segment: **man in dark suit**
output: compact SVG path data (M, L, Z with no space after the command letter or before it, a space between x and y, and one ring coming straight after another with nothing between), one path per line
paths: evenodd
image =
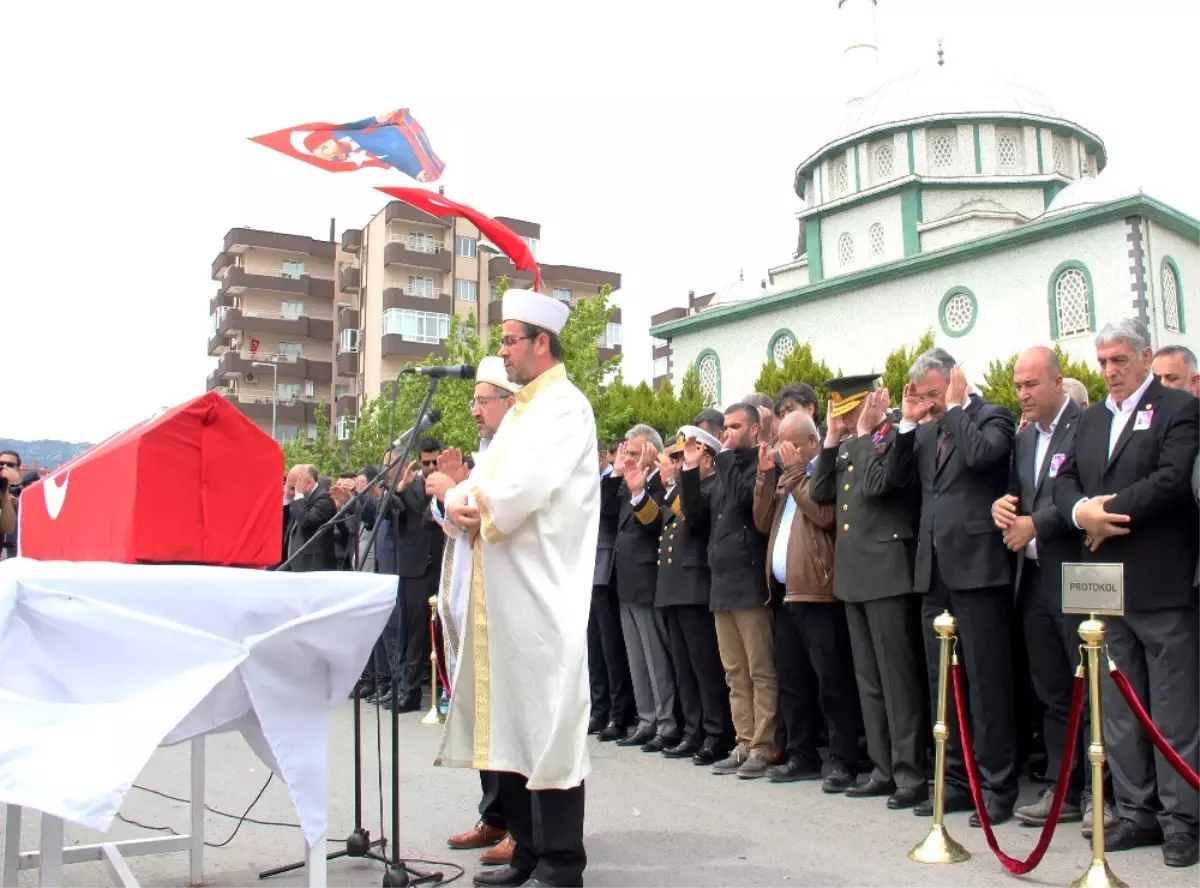
M838 520L833 592L845 605L858 691L873 770L866 781L845 790L848 797L888 796L889 809L909 809L929 798L925 767L925 679L922 667L912 578L916 484L894 490L888 483L886 456L897 440L897 432L884 418L890 402L887 389L875 389L875 375L830 380L825 385L834 397L827 410L827 434L813 474L812 499L820 503L836 503Z
M429 671L430 638L429 633L430 610L429 599L436 595L445 538L444 533L429 511L429 497L425 491L424 474L436 471L437 459L443 448L437 439L427 438L420 442L420 463L407 466L402 473L389 509L392 531L402 537L396 569L400 579L400 604L402 608L402 633L404 637L404 658L399 679L399 700L389 704L399 706L399 712L419 711L422 707L422 684Z
M1015 588L1017 613L1021 622L1034 690L1043 707L1043 733L1047 752L1046 776L1054 782L1059 771L1066 740L1073 686L1073 673L1079 661L1079 617L1061 613L1061 564L1078 560L1080 543L1078 531L1062 519L1054 506L1053 493L1065 456L1075 436L1075 424L1081 409L1065 394L1059 359L1052 349L1039 345L1021 353L1015 365L1013 382L1026 426L1017 434L1008 492L993 504L993 522L1003 531L1005 544L1017 557ZM1085 765L1086 740L1077 738L1076 755L1059 821L1072 823L1084 819L1081 802L1089 769ZM1043 826L1050 815L1055 788L1052 781L1036 802L1015 810L1017 819L1030 826Z
M613 474L613 464L608 460L610 449L602 442L598 442L598 455L601 465L601 509L588 632L589 673L592 704L589 733L598 734L598 739L605 743L623 738L634 717L634 705L631 681L617 598L614 559L621 506L620 491L623 478Z
M654 466L662 447L661 437L652 427L639 424L630 429L614 470L622 479L619 497L618 533L615 556L621 619L638 718L638 727L633 733L617 741L618 746L640 746L644 752L660 752L681 742L681 730L677 717L676 693L668 632L663 614L654 604L657 581L657 538L659 534L659 504L663 491L661 480Z
M938 347L921 354L911 368L902 403L902 420L896 442L887 455L888 483L899 488L919 479L922 494L913 590L926 594L922 612L931 700L936 700L939 642L931 623L942 610L949 610L958 622L958 654L964 665L971 717L971 734L988 816L993 825L1011 818L1018 791L1015 740L1015 710L1013 688L1011 557L991 517L992 503L1006 492L1016 422L1008 410L969 393L964 373L948 353ZM945 811L969 810L974 808L963 762L959 728L950 706ZM932 815L932 805L925 802L913 810L919 815ZM978 811L969 823L980 826Z
M288 556L293 556L317 533L318 529L335 515L337 508L329 493L318 486L318 472L315 466L307 465L300 471L295 485L296 495L290 507L290 514L292 529L289 539ZM336 570L335 540L331 531L324 531L312 545L308 546L291 565L290 570L300 572Z
M1143 322L1133 319L1107 324L1096 337L1097 357L1110 393L1105 402L1093 405L1078 418L1074 440L1059 471L1053 499L1061 517L1085 533L1084 561L1124 565L1124 616L1106 618L1109 655L1124 672L1165 738L1191 768L1200 766L1200 726L1196 706L1200 693L1200 631L1194 579L1200 523L1187 489L1200 443L1200 419L1196 397L1165 386L1152 375L1150 339ZM1172 767L1154 756L1151 745L1105 670L1102 680L1104 730L1119 819L1105 834L1106 849L1116 851L1163 843L1164 862L1171 867L1197 864L1200 799Z
M709 497L714 480L713 461L721 446L716 438L695 426L684 426L660 463L660 475L667 486L661 511L662 526L659 538L655 606L662 611L667 624L678 697L683 718L683 736L680 743L663 751L667 758L692 758L697 765L711 765L727 756L732 745L732 725L723 670L717 644L714 617L709 608L710 578L707 550L710 529L706 520L692 520L683 512L677 478L683 457L683 444L689 436L701 441L706 451L699 465L701 496Z

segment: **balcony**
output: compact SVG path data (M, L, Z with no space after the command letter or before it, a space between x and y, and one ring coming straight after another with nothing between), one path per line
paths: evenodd
M406 203L396 200L386 205L384 213L385 217L385 224L394 221L402 221L413 222L443 228L451 228L453 223L449 220L433 216Z
M321 408L316 397L291 397L278 399L269 392L251 392L243 393L231 388L217 389L228 401L250 419L269 424L274 416L278 425L294 425L303 427L316 422L317 411Z
M227 332L239 330L250 333L278 334L288 339L303 338L332 342L334 321L301 315L296 317L286 316L276 312L252 311L233 308L222 308L216 331L209 340L209 355L213 354L215 348Z
M487 307L487 316L486 320L489 325L500 325L503 321L502 304L502 300L489 300Z
M351 253L357 253L360 251L362 242L362 231L359 229L346 229L342 235L341 242L342 250Z
M226 234L223 244L223 250L228 253L243 253L250 248L257 248L308 255L330 259L334 259L335 247L333 242L311 238L306 236L280 233L246 228L233 228Z
M339 290L342 292L351 292L358 293L360 286L360 271L359 267L350 263L344 263L339 272Z
M356 416L358 412L358 394L345 394L337 397L335 403L335 413L338 417L343 416Z
M353 377L357 376L359 368L359 353L356 351L339 351L336 357L336 368L338 376L343 377Z
M281 276L251 274L241 267L231 267L221 281L220 294L240 294L248 290L258 290L332 300L334 295L334 285L332 280L307 276L296 278L289 278Z
M407 241L396 241L386 244L384 252L384 264L390 266L397 265L436 270L446 273L450 271L452 260L452 252L437 244L431 249L423 245L423 242L414 239Z
M607 347L600 347L597 349L598 355L598 361L602 363L611 359L617 355L622 354L622 347L619 345L611 348Z
M240 377L244 378L248 374L259 375L264 374L274 382L275 372L270 368L253 366L254 362L279 365L279 379L308 380L318 383L332 383L332 361L313 360L300 356L273 354L244 348L240 350L230 350L220 356L215 374L209 375L215 386L222 381Z
M451 314L453 307L453 301L449 292L444 292L437 287L423 293L413 293L399 287L388 287L383 292L383 310L398 308Z
M545 289L550 290L556 284L581 285L599 290L606 284L617 290L621 288L621 275L617 273L574 266L539 264ZM488 269L489 281L505 276L513 286L529 286L533 280L532 272L517 271L507 256L496 256L489 260Z
M672 351L670 344L662 346L654 346L652 349L652 359L657 360L663 358L670 358Z
M356 329L360 326L360 315L357 309L350 307L340 307L337 316L339 330Z
M399 334L382 334L381 358L398 357L416 363L427 357L445 357L446 352L443 342L431 343L407 340Z
M510 217L496 216L496 220L509 228L520 237L528 237L536 240L540 240L540 224L517 219Z

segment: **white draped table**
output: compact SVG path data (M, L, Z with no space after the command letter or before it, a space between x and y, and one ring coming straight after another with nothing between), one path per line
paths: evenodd
M391 612L396 598L396 577L361 573L284 573L201 566L158 566L34 561L20 558L0 562L0 801L7 805L2 884L15 887L19 869L38 867L40 885L60 885L62 863L103 859L117 884L137 885L122 856L189 850L191 883L202 881L204 802L204 734L238 730L266 766L286 783L307 843L310 885L325 885L324 855L329 805L327 780L328 712L344 703ZM157 747L191 741L191 834L63 848L63 820L106 833L137 776ZM20 823L22 807L42 812L40 851L20 853Z

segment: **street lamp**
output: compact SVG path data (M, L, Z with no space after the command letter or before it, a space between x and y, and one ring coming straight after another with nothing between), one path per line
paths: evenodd
M260 367L268 367L272 369L274 374L274 387L272 405L272 438L277 440L278 385L278 364L265 362L253 361L251 366Z

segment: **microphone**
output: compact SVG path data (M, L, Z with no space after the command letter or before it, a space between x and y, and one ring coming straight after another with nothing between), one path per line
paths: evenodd
M414 435L419 436L423 434L440 421L443 415L441 410L435 408L431 410L423 416L419 424L405 432L391 444L394 449L398 449L404 446Z
M459 365L440 365L404 368L401 374L411 374L439 378L449 378L469 380L475 378L476 367L465 364Z

